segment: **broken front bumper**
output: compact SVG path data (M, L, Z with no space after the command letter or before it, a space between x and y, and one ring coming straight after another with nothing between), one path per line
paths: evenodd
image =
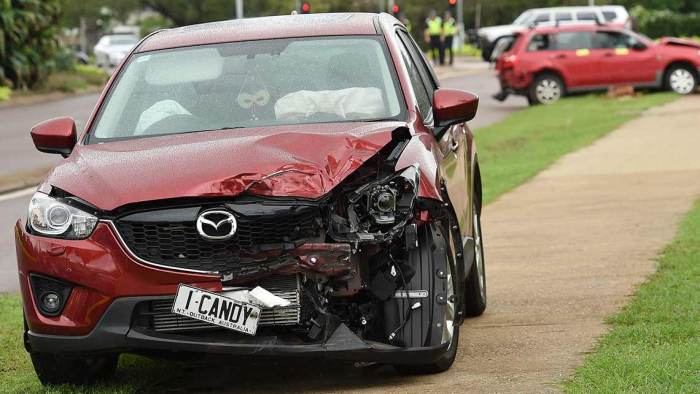
M445 351L448 344L431 347L403 348L361 339L342 323L325 342L304 343L287 341L277 336L222 336L213 334L193 336L163 333L133 326L132 319L136 305L142 302L162 299L162 297L127 297L117 299L108 307L103 316L91 332L83 336L72 336L50 335L27 332L25 342L30 351L56 353L119 353L123 352L140 353L151 353L155 351L224 354L240 356L309 356L361 361L371 361L398 364L426 364L437 360Z

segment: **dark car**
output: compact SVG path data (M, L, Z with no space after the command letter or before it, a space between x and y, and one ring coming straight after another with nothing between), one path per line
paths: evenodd
M72 118L53 119L33 127L31 134L37 149L66 158L53 169L31 200L28 218L16 222L16 246L26 325L25 344L42 383L87 382L114 374L119 353L164 354L213 353L242 356L317 356L394 364L401 372L437 372L449 369L455 358L463 318L482 314L486 305L484 262L480 228L481 180L473 137L465 123L474 117L479 99L470 93L440 88L432 70L403 25L387 14L315 14L236 20L165 30L146 37L132 50L107 85L83 133L78 136Z
M560 27L536 28L518 34L499 56L496 64L502 89L496 98L505 99L510 92L527 96L531 103L552 103L570 92L604 89L613 85L630 85L647 88L665 88L680 94L690 94L695 91L700 80L700 43L664 37L657 43L642 35L624 29L605 26L562 26Z

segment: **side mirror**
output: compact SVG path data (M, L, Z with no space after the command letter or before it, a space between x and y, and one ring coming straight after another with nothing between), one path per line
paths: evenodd
M32 127L30 133L35 146L39 151L47 153L60 154L64 157L68 157L73 149L77 141L77 136L75 123L73 119L69 117L61 117L42 122Z
M434 92L433 99L433 114L435 127L445 127L465 122L473 119L476 116L479 100L478 96L465 91L452 89L439 89Z
M632 48L633 50L642 51L647 49L647 47L644 43L640 42L635 42L634 44L633 42Z

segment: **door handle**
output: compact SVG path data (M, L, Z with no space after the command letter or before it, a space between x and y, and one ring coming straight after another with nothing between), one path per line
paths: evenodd
M459 142L453 139L451 142L450 147L450 149L454 152L456 152L459 148Z
M607 52L602 56L607 57L613 57L614 55L614 54L610 52Z
M550 56L551 58L556 59L563 59L567 58L567 55L565 54L558 54Z

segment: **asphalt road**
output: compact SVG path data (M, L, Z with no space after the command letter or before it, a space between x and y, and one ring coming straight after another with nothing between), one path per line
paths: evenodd
M49 102L5 108L0 108L0 177L20 171L29 170L49 166L57 162L60 158L55 155L44 154L36 150L29 135L29 131L33 125L45 120L62 116L72 116L76 122L77 130L82 130L98 98L98 94L87 94Z
M35 149L28 133L31 126L43 120L59 116L74 116L79 130L83 129L99 95L91 94L42 104L0 109L0 176L17 171L28 170L56 163L60 160L59 156L40 153ZM502 119L512 112L524 108L527 104L525 100L520 98L512 98L504 103L497 102L489 96L498 89L498 83L491 70L481 69L465 75L446 78L440 82L443 87L467 90L480 96L480 105L477 117L469 124L474 130ZM0 195L0 292L18 291L16 268L13 228L18 218L26 215L27 204L33 190L29 189L21 193L14 193L10 195Z

